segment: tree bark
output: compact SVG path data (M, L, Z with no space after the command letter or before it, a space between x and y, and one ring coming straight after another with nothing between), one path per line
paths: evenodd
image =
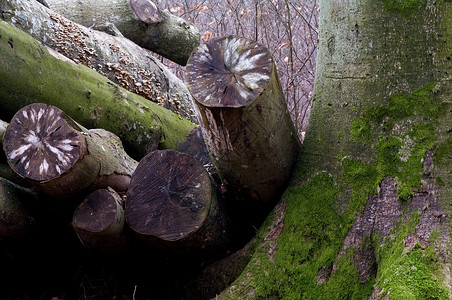
M35 229L36 221L27 204L30 205L30 202L37 202L37 196L29 190L18 186L4 178L0 178L0 240L9 239L15 239L24 237L31 233Z
M231 36L221 38L199 47L193 54L188 63L186 81L193 96L205 141L214 163L225 182L242 195L256 201L275 203L290 176L299 152L299 140L288 112L274 63L269 52L265 47L246 39Z
M452 177L449 171L452 162L450 129L452 125L450 82L452 44L450 36L452 3L445 1L357 1L321 0L320 5L320 27L315 89L309 126L292 183L278 207L286 205L282 219L274 212L259 232L260 242L249 263L238 278L218 299L286 298L291 299L423 299L428 298L449 299L452 285L450 243Z
M226 249L229 234L227 226L227 219L221 206L217 201L217 194L204 167L190 155L172 150L159 150L150 153L141 160L132 178L128 192L125 209L127 222L134 232L150 243L179 255L193 255L198 258L207 255L217 255Z
M10 25L0 23L0 75L1 79L0 84L0 118L7 121L20 109L29 103L41 102L57 106L86 128L103 128L118 135L123 142L127 153L137 158L144 156L148 146L152 150L157 147L166 148L177 148L194 125L165 109L119 87L104 77L82 65L76 65L62 61L50 55L46 48L41 45L28 35Z
M125 38L90 29L73 22L34 1L16 0L0 0L0 7L2 11L0 18L31 35L43 44L55 50L74 61L85 65L105 76L122 87L147 99L173 111L183 117L195 122L194 112L192 108L191 97L184 83L155 58L151 53ZM65 5L70 6L68 1ZM98 2L93 0L92 4ZM70 2L76 4L80 2Z
M83 202L78 206L73 215L72 224L74 230L85 248L108 253L118 253L125 250L127 244L127 240L123 231L125 222L123 205L123 201L119 195L112 189L99 189L87 196Z
M95 130L89 131L78 124L57 107L36 103L27 106L17 112L8 126L4 136L3 145L9 164L14 171L22 177L26 179L46 194L56 198L66 198L71 197L93 187L101 188L109 186L120 192L125 192L129 186L130 178L136 167L137 163L125 153L117 136L103 130Z
M124 36L139 45L181 65L185 66L192 51L199 45L200 35L199 30L196 26L181 18L168 13L164 11L160 11L161 17L161 21L146 24L143 20L138 19L127 0L85 0L81 1L53 0L46 1L52 10L78 23L88 27L98 24L113 23Z

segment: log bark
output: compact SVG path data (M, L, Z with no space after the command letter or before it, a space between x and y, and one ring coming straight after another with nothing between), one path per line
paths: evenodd
M73 216L72 223L73 228L85 248L101 252L114 253L118 253L125 250L127 245L127 240L123 231L125 222L124 212L122 199L112 188L106 189L99 189L87 196L85 199L76 209Z
M37 202L37 196L29 190L21 187L5 179L0 177L0 240L7 239L15 239L25 237L35 230L36 220L28 206L32 202Z
M131 229L141 237L156 246L170 251L179 255L193 255L197 257L204 255L216 255L225 249L229 236L226 217L220 203L217 202L216 192L204 167L190 155L172 150L159 150L150 153L141 160L132 178L128 192L125 208L127 221Z
M49 195L56 198L66 198L71 197L93 187L100 188L110 186L120 192L125 192L129 186L130 178L138 162L132 159L123 151L120 139L110 133L100 130L89 131L78 124L57 107L39 103L35 103L27 106L17 112L8 126L4 135L3 146L9 164L16 173L29 181L40 190Z
M134 3L131 8L129 1L123 0L85 0L79 1L55 0L48 0L49 7L56 12L79 24L89 27L95 24L113 23L124 36L139 45L181 65L185 66L192 51L199 45L200 35L199 30L196 26L185 20L164 11L160 11L161 17L161 21L157 22L147 23L136 16L132 9L135 8L139 17L143 9Z
M77 63L83 64L105 76L122 87L147 99L173 111L183 117L192 121L196 119L192 108L191 97L184 83L155 58L151 52L142 48L124 37L112 35L87 28L65 18L35 1L17 0L0 0L1 9L4 13L0 14L0 18L31 35L43 44L57 51ZM93 6L104 10L102 3L98 6L98 1L91 1ZM71 3L76 6L79 2L71 1L63 4L71 9ZM88 13L83 9L83 14Z
M9 120L19 109L31 103L40 102L54 105L63 110L83 126L90 128L103 128L118 135L123 142L127 153L137 158L144 156L147 146L154 150L157 146L163 148L177 148L194 125L188 121L155 104L125 90L116 85L106 78L82 65L76 65L62 61L49 54L48 50L22 31L2 22L0 26L0 88L0 119Z
M193 97L204 138L214 163L225 182L243 195L247 195L251 199L265 203L275 202L289 179L298 155L300 144L286 105L274 63L268 50L259 44L243 38L228 36L210 42L197 48L188 62L186 82Z

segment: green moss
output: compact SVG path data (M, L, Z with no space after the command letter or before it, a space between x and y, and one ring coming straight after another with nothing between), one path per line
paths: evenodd
M379 265L377 277L377 284L380 289L384 289L385 293L382 296L389 292L392 299L449 299L449 293L447 288L441 284L441 279L437 269L437 263L434 246L424 249L417 243L411 250L407 251L405 247L404 239L409 233L414 233L414 229L420 218L419 213L415 213L409 222L403 224L399 223L388 236L381 247L376 247L376 254ZM435 240L433 235L431 241Z
M355 141L359 141L360 140L365 142L369 142L370 141L372 137L371 132L371 126L369 122L368 118L362 117L358 117L360 118L355 118L352 122L350 130L352 136Z
M400 14L405 17L409 17L420 7L425 5L425 2L421 0L382 0L383 4L384 4L385 8L388 12Z
M373 192L376 186L386 175L397 179L398 187L398 195L401 200L408 200L413 194L413 188L421 190L421 176L423 169L423 159L428 150L433 149L437 140L434 125L438 123L438 118L442 112L446 110L443 103L435 97L431 91L435 88L436 84L432 83L425 86L410 94L398 94L390 97L387 105L370 108L366 110L364 116L357 117L352 121L350 131L355 141L362 141L368 143L374 140L376 153L376 157L372 162L366 163L367 173L371 174L375 173L373 181L365 180L361 185L373 185L368 191ZM343 165L345 179L349 178L350 168L350 162Z

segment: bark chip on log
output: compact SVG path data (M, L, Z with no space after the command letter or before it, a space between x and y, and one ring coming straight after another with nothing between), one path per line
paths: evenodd
M193 53L187 64L186 82L194 100L194 104L205 141L213 162L225 184L251 203L273 203L279 199L280 194L289 180L300 149L300 143L289 113L277 74L276 67L268 49L257 43L244 38L227 36L199 46Z
M77 131L72 129L78 126L59 109L55 107L40 103L33 104L19 111L13 118L11 122L8 126L4 136L4 150L7 155L8 161L12 169L22 176L37 181L44 181L57 177L71 169L76 162L83 156L84 151L83 147L84 143L82 135Z
M137 15L140 20L148 24L150 24L157 23L162 21L162 16L160 11L156 4L151 1L147 0L131 0L130 3L133 12Z

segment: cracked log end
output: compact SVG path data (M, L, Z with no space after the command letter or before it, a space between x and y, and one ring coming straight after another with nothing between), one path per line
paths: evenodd
M158 23L162 21L162 17L161 12L157 6L152 1L146 0L131 0L130 5L134 13L137 15L140 20L148 24Z
M256 99L263 91L267 86L270 80L273 68L273 61L268 49L257 43L244 38L232 36L227 36L199 46L193 53L187 64L187 74L186 78L189 89L196 101L207 107L239 107L248 105Z
M24 178L40 182L48 180L57 177L66 172L78 161L83 154L83 137L72 127L77 126L66 116L64 112L55 107L40 103L36 103L27 106L18 111L12 119L6 130L4 137L3 144L4 149L7 156L8 162L13 170Z
M150 153L142 159L132 177L126 200L126 219L131 228L142 237L156 237L170 242L182 239L197 231L204 223L209 212L212 195L212 189L209 177L204 167L190 155L172 150L158 150Z

